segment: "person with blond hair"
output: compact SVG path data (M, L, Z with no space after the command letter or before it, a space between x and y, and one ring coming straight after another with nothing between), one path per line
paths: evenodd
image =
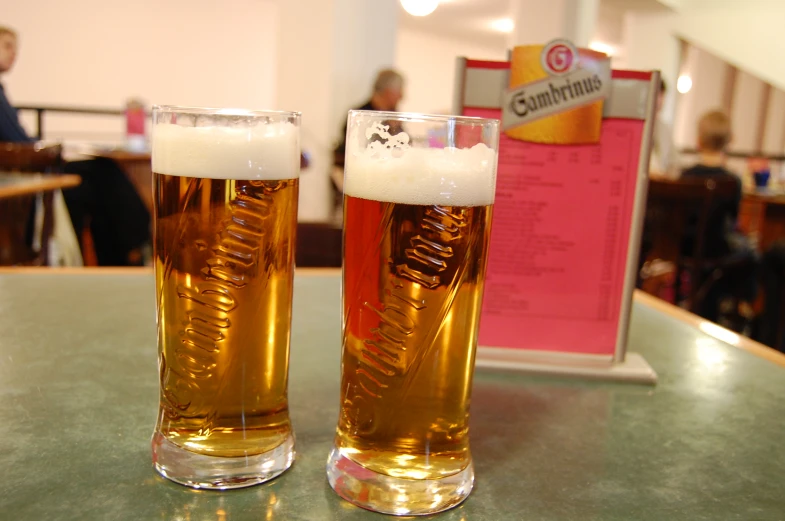
M747 272L737 274L715 284L704 300L704 308L698 312L703 317L716 322L719 315L719 307L723 298L733 292L742 300L749 302L755 299L757 292L757 272L759 264L759 256L747 238L738 228L737 221L742 194L742 183L739 177L725 168L726 158L726 149L732 138L731 122L726 113L720 110L713 110L704 114L698 121L698 144L699 160L697 164L684 170L680 176L684 179L698 179L731 180L736 184L736 190L731 198L717 201L707 224L704 255L709 259L727 258L731 256L739 262L746 261L751 268ZM684 248L686 254L690 254L694 246L695 237Z
M32 141L28 136L24 129L19 122L16 111L10 104L5 94L3 85L0 82L0 140L4 141L21 142L27 142ZM8 72L13 66L16 60L18 36L14 30L8 27L0 26L0 75Z
M116 162L103 158L90 160L69 162L64 165L64 172L80 175L81 181L79 186L63 190L62 194L76 237L81 237L82 230L89 223L98 265L113 266L137 265L143 262L142 250L150 244L150 214L133 185ZM0 82L0 142L28 143L34 141L20 123L16 109L10 103ZM0 26L0 75L8 73L16 61L18 46L18 35L12 28Z
M738 187L732 199L720 202L718 210L715 214L715 220L709 224L709 235L706 239L706 256L711 257L719 257L732 252L731 244L735 239L729 240L730 235L736 233L736 224L742 193L742 184L740 178L725 168L726 157L725 150L731 139L731 126L729 118L723 111L713 110L706 113L698 120L698 141L699 163L683 171L681 177L686 179L691 178L707 178L732 180Z

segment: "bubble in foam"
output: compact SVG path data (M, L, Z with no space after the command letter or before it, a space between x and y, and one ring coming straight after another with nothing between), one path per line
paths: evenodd
M152 140L152 168L154 172L168 175L219 179L268 180L291 179L299 177L300 153L298 128L293 124L288 122L258 123L253 126L224 126L194 127L171 124L157 124L153 127Z
M366 139L371 140L375 134L385 141L372 141L363 148L354 135L348 140L345 168L344 192L348 195L365 199L406 204L425 205L437 204L455 206L480 206L492 204L494 200L496 176L497 152L481 143L466 149L449 147L441 149L418 148L411 146L409 136L404 131L390 136L388 126L375 123L365 131Z

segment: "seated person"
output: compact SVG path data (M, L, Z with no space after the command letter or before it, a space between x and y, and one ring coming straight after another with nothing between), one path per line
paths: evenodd
M63 194L76 235L80 237L88 217L98 265L115 266L136 265L142 262L141 248L150 242L150 214L129 179L116 163L106 158L66 163L64 172L80 175L82 181L79 186L63 190ZM19 122L17 113L7 99L2 84L0 84L0 142L33 142ZM0 74L8 72L15 62L17 47L17 35L12 29L0 27Z
M757 254L748 240L737 227L737 218L742 195L742 186L740 178L725 168L725 150L731 138L731 127L729 119L726 114L720 111L710 111L702 116L698 124L698 139L699 163L683 171L681 175L681 179L708 178L733 181L737 186L732 198L717 201L709 217L706 233L704 253L707 259L716 259L732 257L740 261L748 259L753 267L749 272L725 279L713 285L704 302L704 308L698 313L709 320L716 321L719 315L719 306L724 297L734 293L739 299L750 302L755 298L757 287L756 273L758 261ZM683 253L690 255L694 247L694 237L683 245Z

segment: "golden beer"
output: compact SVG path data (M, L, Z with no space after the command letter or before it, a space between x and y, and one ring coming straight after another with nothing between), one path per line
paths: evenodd
M158 322L160 406L153 442L154 463L161 474L178 482L199 488L229 488L262 482L288 469L293 457L293 439L287 403L288 368L298 192L297 168L280 168L282 163L260 157L260 152L281 153L268 146L280 140L291 141L293 136L252 135L249 142L258 139L257 148L242 150L254 129L182 128L170 123L154 130L154 252ZM264 168L241 169L241 165L262 161ZM227 148L242 157L238 163L226 157ZM197 147L203 155L202 161L191 161ZM228 161L228 173L221 173L222 161ZM279 180L270 166L279 166ZM215 153L203 151L212 144Z
M468 426L469 402L485 268L491 207L422 206L380 202L345 196L345 217L344 314L345 318L341 412L337 433L337 445L351 453L351 458L369 470L401 478L436 479L460 472L469 465Z
M161 395L158 431L173 443L196 453L225 457L239 457L264 453L281 444L291 432L287 404L287 386L294 247L298 180L264 181L238 181L176 177L156 173L154 191L156 206L155 268L160 316L159 330Z
M394 514L429 514L457 505L470 494L474 477L468 438L470 396L488 248L495 183L496 151L479 141L462 148L431 149L411 144L408 135L388 133L390 114L379 115L352 111L349 118L344 189L343 347L340 413L334 447L327 464L328 479L340 496L368 509ZM489 123L491 131L486 137L492 146L498 136L495 123ZM434 118L438 121L461 121L465 118ZM468 120L475 125L489 120Z

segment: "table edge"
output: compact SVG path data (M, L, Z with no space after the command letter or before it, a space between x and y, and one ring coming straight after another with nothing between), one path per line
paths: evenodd
M767 194L754 191L744 191L742 195L743 199L758 201L766 203L781 204L785 201L785 192Z
M0 198L5 199L51 191L78 186L81 182L80 176L73 174L42 174L48 177L42 178L31 178L21 185L0 186Z
M782 367L785 367L785 354L772 348L720 326L663 300L646 293L641 290L635 289L634 300L700 330L703 333L715 339L748 352Z

